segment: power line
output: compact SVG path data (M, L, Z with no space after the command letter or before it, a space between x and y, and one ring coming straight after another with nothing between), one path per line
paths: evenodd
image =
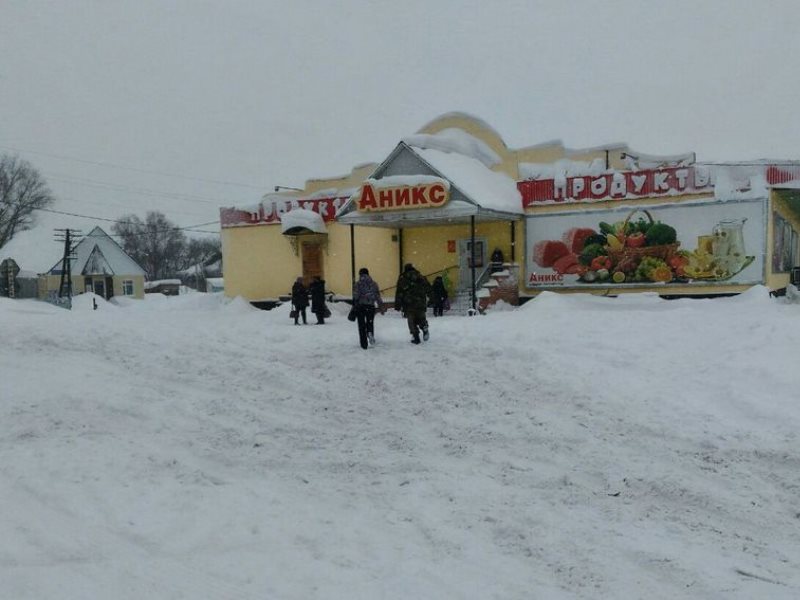
M67 196L59 193L56 200L63 201L67 201L80 204L85 203L97 204L107 208L112 206L121 208L127 213L132 213L137 209L131 208L130 204L121 204L110 201L104 201L82 198L79 200L71 196ZM168 211L173 214L180 213L180 215L186 215L194 217L208 217L208 212L202 211L198 206L198 212L188 211L182 208L178 211L172 210ZM162 207L148 208L149 205L139 208L148 211L155 210L163 213Z
M32 154L44 156L99 166L127 170L141 173L145 173L187 180L191 180L222 185L230 185L250 188L262 191L268 186L260 186L232 181L218 180L194 177L177 174L145 169L110 163L95 161L58 154L41 152L17 148L12 146L0 145L1 148L15 152Z
M97 217L48 208L34 208L33 210L52 213L58 215L65 215L69 217L78 217L95 221L104 221L110 223L121 223L125 225L142 225L142 222L137 223L133 221L121 221L118 219L110 219L103 217ZM215 235L219 235L219 231L210 231L202 229L194 229L197 227L202 227L206 225L215 225L220 221L209 221L195 225L187 225L184 227L173 227L169 229L164 229L156 231L149 231L139 234L139 233L131 235L143 235L151 233L162 233L168 231L188 231L191 233L209 233ZM7 200L0 200L4 204L13 204ZM116 234L109 234L118 237L123 237Z
M93 220L139 226L144 223L140 223L99 217L95 217L81 214L42 208L36 208L35 210L58 214L83 218ZM195 228L218 223L220 221L213 221L182 227L176 227L163 230L150 231L131 235L142 235L152 233L157 233L178 230L182 230L189 231L193 233L203 233L219 235L219 231L200 230ZM124 237L117 234L109 234L118 237Z
M41 171L47 180L61 181L67 183L120 191L131 192L138 194L149 196L163 197L180 200L191 200L213 204L217 206L223 205L226 201L224 200L175 192L169 192L131 186L120 184L70 176L48 174L48 171Z

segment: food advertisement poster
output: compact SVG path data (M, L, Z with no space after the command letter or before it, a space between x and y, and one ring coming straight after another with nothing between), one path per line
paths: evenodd
M526 223L526 288L583 287L622 287L667 285L752 284L764 282L765 220L765 200L754 200L667 205L636 208L630 206L611 209L528 216Z

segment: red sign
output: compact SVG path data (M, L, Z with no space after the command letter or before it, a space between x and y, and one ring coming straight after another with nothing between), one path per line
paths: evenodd
M517 186L523 198L523 206L526 207L540 203L567 203L633 199L645 197L705 193L713 191L708 170L697 167L680 167L663 169L608 173L591 176L567 177L559 179L535 180L518 182Z
M447 243L447 252L450 253L455 253L456 251L456 241L454 240L448 240Z
M379 211L405 209L434 208L444 205L449 198L449 190L444 184L440 183L413 185L415 186L375 187L369 183L365 183L362 187L361 193L357 205L359 211Z
M251 210L236 208L220 208L221 227L232 226L270 224L280 224L280 215L295 208L302 208L319 213L325 222L333 221L337 210L349 199L343 196L342 198L299 199L288 199L284 200L274 199L262 201Z
M766 178L769 185L777 185L795 180L800 179L800 165L784 165L780 166L771 165L766 170Z

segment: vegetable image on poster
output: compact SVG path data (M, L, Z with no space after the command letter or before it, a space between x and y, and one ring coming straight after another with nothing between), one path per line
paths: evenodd
M527 220L527 287L652 285L659 284L757 283L763 281L763 257L765 240L763 230L764 201L720 202L581 212L565 214L529 216Z

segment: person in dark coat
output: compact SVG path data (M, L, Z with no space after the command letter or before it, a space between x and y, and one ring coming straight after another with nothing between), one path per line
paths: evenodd
M431 287L426 278L409 263L405 265L404 269L397 281L395 300L395 310L402 311L407 320L409 331L412 336L412 343L420 344L420 329L426 342L429 338L429 330L426 315L427 305Z
M318 276L315 276L309 287L309 290L311 298L311 310L316 316L317 320L317 324L324 324L325 314L327 309L325 299L325 281Z
M371 279L367 268L360 268L359 273L359 278L353 287L353 307L356 313L360 344L363 349L367 349L369 345L375 345L374 328L374 320L376 305L383 314L385 309L377 283Z
M496 247L491 256L491 271L492 273L500 271L503 269L504 257L502 250Z
M309 302L307 288L304 286L302 277L298 277L293 285L291 294L292 296L292 304L296 312L295 315L294 324L299 325L299 319L302 315L303 324L307 324L307 316L306 312Z
M444 285L443 279L441 276L437 276L432 284L431 289L430 301L433 309L433 316L438 317L443 316L444 309L446 300L448 299L448 293Z

